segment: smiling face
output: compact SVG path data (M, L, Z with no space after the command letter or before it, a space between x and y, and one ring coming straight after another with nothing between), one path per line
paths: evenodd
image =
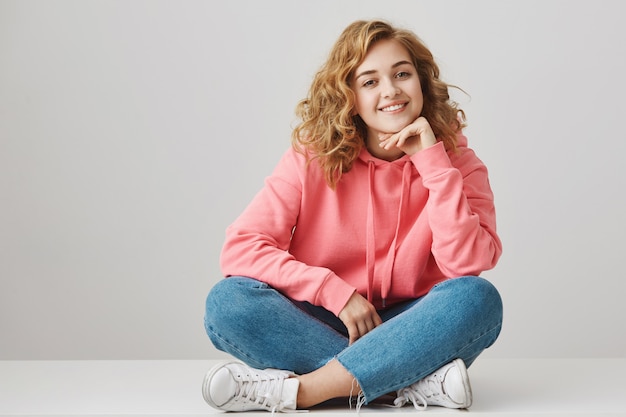
M351 86L355 96L355 111L367 125L366 147L373 153L379 153L378 138L380 134L391 133L396 133L419 117L423 107L423 95L417 71L408 52L404 46L395 40L381 40L374 44L356 70L351 81Z

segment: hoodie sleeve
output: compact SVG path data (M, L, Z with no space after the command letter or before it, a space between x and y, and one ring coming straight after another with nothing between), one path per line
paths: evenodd
M289 251L291 236L298 219L302 197L303 179L306 174L307 164L303 156L290 149L284 155L270 176L266 178L264 186L237 219L226 229L226 238L221 252L220 263L224 276L244 276L257 279L268 284L290 298L301 301L308 301L315 305L323 306L337 315L345 305L355 289L328 268L311 266L297 260Z
M429 197L426 208L433 236L432 253L439 268L447 277L457 277L467 275L476 275L495 266L502 252L502 244L496 232L496 220L493 194L489 184L487 168L467 145L467 140L463 135L459 135L457 151L446 152L442 142L413 155L412 159L423 180L423 184L429 191Z

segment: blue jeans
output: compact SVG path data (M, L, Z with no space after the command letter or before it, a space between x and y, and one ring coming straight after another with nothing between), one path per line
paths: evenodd
M215 347L232 355L254 368L272 368L290 370L298 374L310 373L335 358L351 373L359 384L367 403L383 395L405 387L423 378L456 358L462 358L468 368L481 352L494 343L500 332L502 321L502 301L495 287L482 277L467 276L444 281L436 285L423 297L389 307L378 312L384 323L349 346L346 328L338 318L326 309L304 302L296 302L264 283L245 277L231 277L222 280L211 289L206 301L205 329Z

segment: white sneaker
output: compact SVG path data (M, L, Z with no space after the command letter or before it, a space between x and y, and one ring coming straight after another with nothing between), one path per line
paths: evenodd
M236 412L257 410L278 411L295 411L299 381L292 372L272 369L260 370L249 367L240 362L223 362L213 367L205 376L202 389L204 399L211 406L219 410Z
M468 408L472 403L472 392L466 367L464 363L461 359L456 359L423 379L409 386L397 391L397 397L394 403L397 407L401 407L410 401L419 410L424 410L429 405L440 406L450 408Z

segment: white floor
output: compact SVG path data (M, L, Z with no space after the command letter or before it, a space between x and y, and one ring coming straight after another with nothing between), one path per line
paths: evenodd
M200 389L205 372L211 367L213 361L0 361L0 416L110 416L203 416L221 414L204 403ZM469 369L474 393L474 405L467 411L453 410L431 407L425 412L444 414L470 413L476 416L501 416L511 417L534 416L626 416L626 359L552 359L530 360L480 359ZM320 417L328 417L355 413L342 403L315 408L309 411ZM373 416L397 413L417 413L412 407L393 409L377 407L364 407L360 413ZM245 413L249 417L268 413Z

